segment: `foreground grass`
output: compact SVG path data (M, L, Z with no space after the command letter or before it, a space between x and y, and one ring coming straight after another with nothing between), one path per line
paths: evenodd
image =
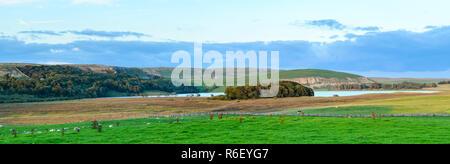
M58 125L9 127L0 128L0 143L5 144L17 143L22 144L91 144L98 143L105 144L109 143L118 144L138 144L142 143L151 144L332 144L336 143L353 144L376 144L380 143L387 144L427 143L450 144L450 118L441 117L429 118L424 117L416 118L384 118L380 120L374 120L363 118L342 118L290 117L284 118L284 124L280 123L281 117L265 117L247 118L241 123L232 116L226 119L218 120L216 116L215 120L208 120L208 116L182 118L179 123L168 124L175 120L172 118L157 118L121 120L121 127L108 128L109 125L115 125L117 121L111 121L101 122L104 127L102 133L90 128L90 123L82 123ZM59 132L46 132L46 128L51 129L69 128L63 137ZM11 134L10 129L17 129L20 133L15 139ZM80 134L73 130L74 127L82 127ZM35 128L35 134L22 134L31 130ZM42 134L36 134L39 130Z
M314 108L305 109L301 110L306 114L317 114L336 115L371 115L373 111L374 112L381 114L389 114L391 113L393 109L392 107L384 106L347 106L343 107L334 107ZM296 114L298 111L298 109L290 109L292 110L288 110L279 112L275 112L275 113L280 114Z

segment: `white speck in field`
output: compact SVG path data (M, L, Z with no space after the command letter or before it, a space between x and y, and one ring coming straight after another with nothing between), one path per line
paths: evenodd
M113 125L109 125L109 128L113 128Z
M0 124L0 128L3 128L5 126L1 125Z
M151 123L147 123L147 125L151 125Z

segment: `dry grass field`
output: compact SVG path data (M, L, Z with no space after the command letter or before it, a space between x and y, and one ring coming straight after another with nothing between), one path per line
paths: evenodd
M209 100L206 98L134 98L112 99L92 99L50 102L28 103L0 104L0 124L20 125L55 124L80 122L96 120L116 120L134 118L142 118L149 115L162 114L175 114L188 113L211 112L273 112L300 107L316 107L346 105L357 103L362 103L372 101L387 100L397 98L408 97L442 95L450 95L449 91L431 94L413 93L374 94L356 96L324 98L317 97L283 98L263 99L239 101L225 101Z

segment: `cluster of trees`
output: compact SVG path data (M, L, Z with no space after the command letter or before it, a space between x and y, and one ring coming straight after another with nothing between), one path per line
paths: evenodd
M136 76L132 76L126 73L106 73L108 74L90 72L84 71L74 67L68 66L26 66L17 68L30 78L15 78L8 75L3 76L0 81L0 93L5 95L18 95L16 94L32 95L44 98L55 97L93 98L98 97L106 97L110 91L125 93L129 95L138 95L147 90L156 90L168 92L187 93L198 93L198 89L194 87L175 87L168 79L164 79L157 76L152 76L147 79L142 79Z
M420 83L406 82L402 82L404 83L394 84L382 84L378 83L362 84L344 84L338 85L333 87L333 89L338 90L363 90L367 89L372 90L380 89L389 90L408 89L420 89L432 87L434 88L438 86L437 85L436 83Z
M443 85L441 84L450 84L450 81L442 81L437 84Z
M229 100L235 100L256 99L261 97L261 90L263 89L267 89L272 86L266 87L262 87L261 85L253 86L245 85L247 86L235 87L230 87L226 88L225 92L225 96L219 96L213 97L210 99ZM280 81L279 91L276 97L282 98L285 97L293 97L310 96L314 96L314 92L313 89L304 86L300 84L295 82L285 81Z

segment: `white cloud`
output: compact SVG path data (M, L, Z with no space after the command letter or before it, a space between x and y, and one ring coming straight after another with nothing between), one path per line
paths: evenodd
M19 20L19 22L17 22L21 25L28 26L38 24L51 24L65 22L62 20L45 20L31 21Z
M0 6L5 5L12 5L21 4L34 2L39 0L0 0Z
M55 49L50 49L50 52L55 54L58 53L63 53L64 51L65 50Z
M75 4L89 4L87 3L92 4L110 4L115 1L117 0L73 0L72 3Z
M42 62L39 64L53 65L64 65L73 64L71 63L63 62L49 61L47 62Z

